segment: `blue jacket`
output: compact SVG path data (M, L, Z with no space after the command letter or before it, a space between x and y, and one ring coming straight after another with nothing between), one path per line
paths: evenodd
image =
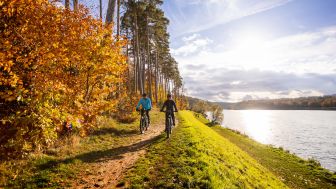
M141 98L136 107L136 109L139 109L140 105L141 105L144 110L150 110L152 106L150 98Z

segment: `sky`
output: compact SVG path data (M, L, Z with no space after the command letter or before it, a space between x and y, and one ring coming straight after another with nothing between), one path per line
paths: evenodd
M165 0L162 7L170 21L169 29L171 45L171 53L178 62L180 71L184 81L187 95L211 101L235 102L244 100L276 98L291 98L309 96L318 96L336 94L336 0Z

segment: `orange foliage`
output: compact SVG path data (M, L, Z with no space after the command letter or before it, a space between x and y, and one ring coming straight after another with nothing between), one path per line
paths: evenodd
M7 103L17 101L24 105L17 112L6 117L0 117L16 131L14 137L19 139L11 143L21 142L19 149L31 150L42 145L50 144L56 137L56 129L67 117L71 117L76 127L84 131L93 126L96 116L102 112L116 107L116 103L122 95L116 95L116 91L124 82L123 76L127 68L125 58L122 54L122 47L126 44L125 40L115 40L112 36L111 26L104 26L102 22L91 17L86 9L82 7L76 12L56 7L47 0L0 0L0 102Z

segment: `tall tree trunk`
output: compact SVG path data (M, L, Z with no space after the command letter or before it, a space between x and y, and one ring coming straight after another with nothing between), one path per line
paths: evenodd
M150 97L152 100L153 95L152 97L152 65L151 58L149 58L149 91Z
M163 99L162 98L163 90L163 83L161 71L159 69L159 87L158 85L159 89L159 100Z
M130 70L131 68L129 56L129 42L127 42L126 45L126 50L127 64L128 68L127 73L128 74L127 77L128 77L127 86L128 92L131 92L131 75ZM126 30L126 36L128 37L128 32L130 31Z
M145 51L143 54L143 58L144 60L142 64L142 69L143 67L142 74L142 87L143 87L142 92L143 94L146 90L146 73L145 75L146 69L146 65L145 67L146 63L145 65L146 61L145 56Z
M158 81L159 83L158 78L159 80L158 75L158 59L157 50L155 53L155 101L157 104L158 100L158 91L159 93L158 88Z
M102 20L102 0L99 0L99 4L100 2L99 6L100 16L100 20Z
M150 36L149 38L150 32L149 28L148 15L146 18L146 22L147 38L147 68L148 72L147 70L148 78L148 86L149 96L151 100L152 98L152 88L151 67L151 61L150 44Z
M117 0L117 40L119 38L120 34L120 0Z
M138 70L137 74L138 80L138 89L140 93L143 93L143 89L141 73L142 73L141 68L142 68L141 65L142 60L141 58L140 45L139 36L138 25L137 16L136 14L135 21L135 25L136 43L137 65Z
M70 9L70 0L65 0L65 8Z
M106 18L106 23L110 24L111 23L113 22L114 14L115 10L116 0L109 0L107 11Z
M167 79L164 77L163 81L164 79L164 96L166 96L167 92Z
M167 79L167 94L170 94L171 92L170 85L170 81L171 80Z
M78 9L78 0L73 0L73 3L74 11L77 11Z
M134 92L137 93L137 58L136 47L135 38L134 40L135 34L133 34L133 41L132 39L133 45L133 59L134 71L133 69L134 73L133 75L134 79Z
M144 59L142 50L140 50L140 71L139 75L140 79L140 92L143 94L145 90L144 87L144 82L143 75L144 69L142 68L144 68L143 64L145 64L145 59Z

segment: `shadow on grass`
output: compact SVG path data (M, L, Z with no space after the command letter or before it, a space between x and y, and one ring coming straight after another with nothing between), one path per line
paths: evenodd
M91 152L80 154L76 156L57 161L53 160L47 162L38 166L38 169L42 171L42 170L53 169L57 168L59 164L68 164L72 163L76 160L80 160L83 162L87 163L91 163L104 162L117 159L122 159L124 154L132 152L138 151L148 146L149 144L154 143L160 140L160 139L164 136L160 135L153 138L146 140L127 146L123 146L106 150L93 151Z
M139 130L127 130L121 129L121 130L114 128L109 127L107 128L101 128L92 132L90 135L95 136L97 136L109 134L113 134L117 136L123 135L127 135L138 134L139 132Z

